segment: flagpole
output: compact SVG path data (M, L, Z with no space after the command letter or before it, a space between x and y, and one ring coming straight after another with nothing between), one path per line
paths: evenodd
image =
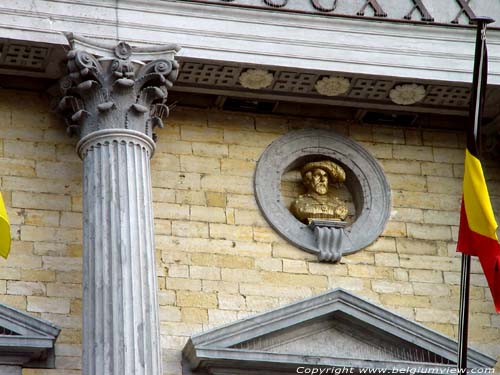
M482 111L486 80L482 75L484 64L488 63L484 60L486 44L486 40L485 36L487 25L495 20L488 17L477 17L472 19L477 25L473 79L473 83L469 116L473 119L474 129L474 136L467 139L467 147L472 150L476 150L479 155L480 129L480 125L482 117ZM459 320L458 343L458 353L457 366L461 373L467 369L468 333L469 311L470 278L471 256L462 252L461 280L460 289L460 303Z

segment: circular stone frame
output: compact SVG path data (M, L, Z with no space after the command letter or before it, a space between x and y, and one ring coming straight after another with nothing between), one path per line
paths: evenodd
M355 252L369 245L377 239L384 229L390 215L391 205L390 187L381 167L372 155L360 145L347 137L329 130L308 129L289 132L269 145L261 156L257 164L254 181L254 186L258 205L269 224L282 236L296 246L310 253L320 255L313 230L296 219L283 203L280 188L282 175L290 170L297 168L310 161L329 159L343 167L346 173L346 185L352 196L356 212L352 223L342 231L342 244L339 253L343 255Z

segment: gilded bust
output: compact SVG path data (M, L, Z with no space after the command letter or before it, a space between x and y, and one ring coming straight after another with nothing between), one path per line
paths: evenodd
M300 221L310 225L313 220L334 221L344 221L348 214L348 210L345 204L340 199L328 195L329 183L344 182L346 178L345 172L340 166L333 162L328 160L323 161L309 162L302 167L301 174L303 183L307 190L306 194L301 195L292 203L291 210L292 214Z

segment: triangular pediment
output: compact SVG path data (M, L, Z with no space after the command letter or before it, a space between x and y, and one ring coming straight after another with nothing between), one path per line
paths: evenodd
M297 368L302 366L337 367L347 367L359 370L365 368L391 369L398 368L420 368L423 373L431 368L444 369L456 366L457 343L453 340L341 289L336 290L258 315L191 337L183 351L185 361L195 373L226 374L251 374L254 369L260 373L264 370L269 373L296 373ZM473 350L469 350L469 367L493 367L496 360Z
M0 304L0 365L26 366L33 367L53 367L54 356L53 354L55 341L61 329L44 320L33 317L25 313L8 306Z

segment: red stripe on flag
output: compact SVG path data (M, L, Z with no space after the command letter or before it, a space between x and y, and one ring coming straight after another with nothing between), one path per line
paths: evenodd
M496 240L480 234L471 230L468 224L465 206L462 199L459 235L457 246L457 250L468 255L478 256L484 273L486 277L493 299L495 305L496 311L500 313L500 244Z

